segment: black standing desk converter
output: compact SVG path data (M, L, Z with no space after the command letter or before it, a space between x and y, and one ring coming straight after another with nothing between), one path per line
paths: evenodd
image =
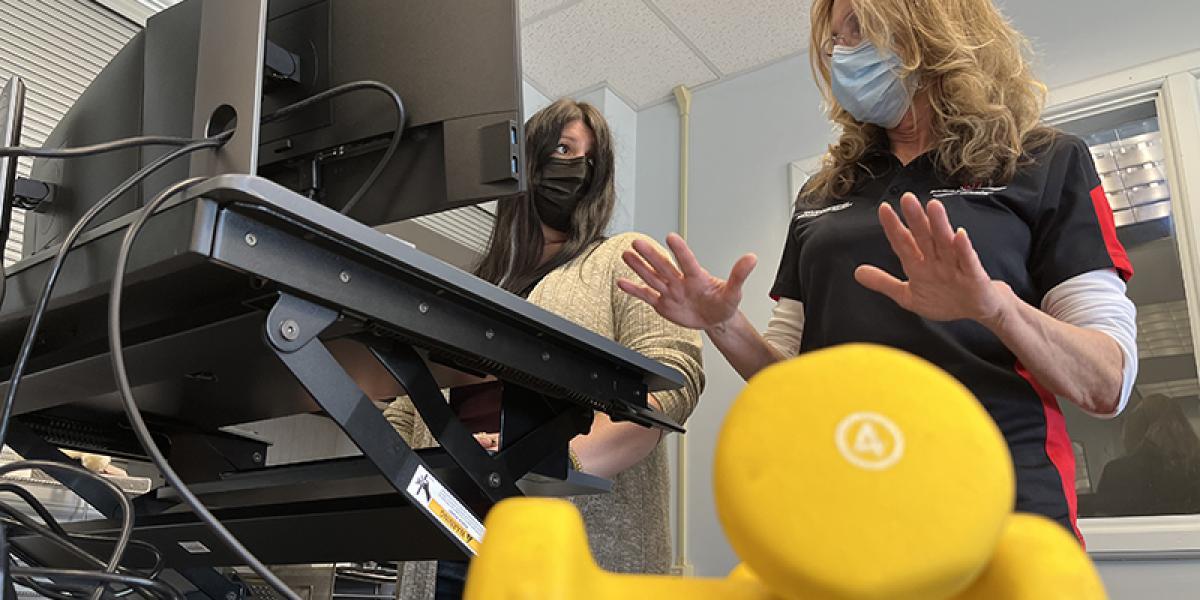
M682 432L667 416L647 407L647 393L683 386L681 374L267 180L249 175L222 175L193 186L171 201L144 229L131 256L124 295L123 332L135 397L172 463L201 498L247 547L268 564L461 558L478 545L477 534L461 520L481 519L492 503L518 494L561 495L604 492L609 482L568 469L567 441L589 428L594 410L647 426ZM9 444L27 458L63 458L56 445L144 458L123 416L110 368L106 329L108 293L119 243L134 215L128 215L87 232L68 258L17 402ZM226 432L223 428L258 420L321 411L336 422L363 452L363 457L265 468L263 443ZM233 557L167 488L137 498L137 537L157 545L171 567L190 569L232 564ZM442 448L416 451L410 449L326 347L333 339L354 340L405 388ZM446 404L426 360L505 380L500 451L493 456L482 449ZM46 278L49 250L11 266L0 321L0 375L6 383L33 304ZM430 478L472 515L417 499L412 490ZM119 509L93 483L62 480L111 519ZM29 554L72 564L38 537L17 535L11 542ZM114 520L71 524L71 529L95 533L116 531ZM130 549L132 566L139 565L138 550Z

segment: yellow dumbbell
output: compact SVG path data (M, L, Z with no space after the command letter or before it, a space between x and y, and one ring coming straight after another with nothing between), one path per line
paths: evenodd
M487 532L480 553L471 563L464 598L468 600L573 600L583 597L603 599L659 598L664 600L679 598L708 598L724 600L780 600L748 573L727 579L710 579L644 575L623 575L605 572L596 565L590 553L582 520L575 506L565 500L542 498L512 498L497 504L488 515L485 525Z
M1107 596L1096 569L1079 544L1077 539L1060 525L1044 517L1026 514L1014 514L1009 519L998 546L990 562L979 578L955 600L1042 600L1049 597L1058 600L1104 600Z
M812 353L770 367L754 377L729 410L718 437L715 466L716 506L722 525L736 553L768 587L792 598L914 599L931 600L949 597L965 588L987 564L1014 503L1014 476L1007 446L992 419L966 388L935 366L901 351L870 345L847 345Z
M938 368L905 353L875 346L851 345L818 352L771 367L753 379L730 410L718 439L715 480L718 512L725 531L743 562L725 579L684 579L664 576L618 575L599 570L589 552L582 520L573 505L562 500L523 498L504 500L489 513L483 548L469 570L467 600L682 598L734 600L881 599L1029 600L1048 597L1095 600L1106 597L1093 567L1074 539L1056 524L1041 517L1011 514L1015 483L1006 444L989 416L967 390Z

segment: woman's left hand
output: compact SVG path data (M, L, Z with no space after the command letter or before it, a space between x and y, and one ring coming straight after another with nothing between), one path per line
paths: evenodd
M1006 283L992 280L984 270L965 230L952 230L944 205L940 201L931 200L924 209L913 194L907 193L899 200L908 226L903 223L888 203L880 204L879 217L891 246L901 262L907 281L902 281L876 266L862 265L855 270L855 279L867 288L886 295L902 307L927 319L941 321L972 319L988 325L999 319L1004 308Z

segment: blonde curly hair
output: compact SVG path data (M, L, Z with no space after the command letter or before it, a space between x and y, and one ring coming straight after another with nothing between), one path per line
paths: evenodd
M864 37L880 48L889 48L901 59L901 77L916 82L930 104L934 163L942 176L959 185L1000 185L1010 182L1019 166L1027 160L1030 152L1050 142L1055 132L1040 122L1047 88L1033 76L1028 57L1031 48L1027 40L1002 16L990 0L850 0ZM811 9L810 64L829 109L830 118L842 128L840 139L830 146L822 167L805 188L801 201L809 204L826 202L849 195L864 171L859 165L867 150L888 144L882 127L858 122L832 97L830 60L825 52L832 35L831 17L834 0L814 0Z

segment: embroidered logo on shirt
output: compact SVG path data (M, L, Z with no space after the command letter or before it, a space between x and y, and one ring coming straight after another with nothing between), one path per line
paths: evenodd
M936 189L930 191L931 197L937 199L954 196L986 196L1006 190L1007 186L996 187L978 186L965 186L955 189Z
M793 218L793 220L799 220L813 218L828 213L840 211L850 207L854 203L850 202L846 202L841 204L831 206L819 209L808 210L796 213Z

